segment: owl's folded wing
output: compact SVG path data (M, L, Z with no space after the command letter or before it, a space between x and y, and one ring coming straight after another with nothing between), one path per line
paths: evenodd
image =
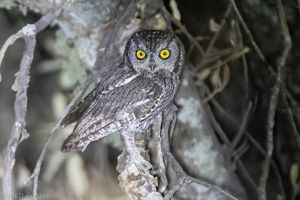
M106 93L115 88L125 84L129 81L133 79L132 78L136 76L135 72L131 71L127 72L123 70L125 69L118 66L115 70L111 70L107 73L105 74L103 78L97 86L97 87L90 92L87 96L71 109L71 110L63 119L60 125L64 127L65 126L72 124L80 120L84 113L90 106L93 102L97 96L101 95L104 93Z
M71 110L63 119L60 125L63 126L63 127L76 122L88 108L93 100L94 100L96 91L96 87L93 91L88 94L85 98L72 108L71 109Z
M125 130L135 128L137 129L143 127L145 128L152 120L165 106L168 102L168 98L169 94L163 92L162 86L145 82L145 81L134 80L129 84L116 88L100 97L98 96L82 117L75 127L72 134L67 138L62 147L62 151L69 151L73 150L78 151L83 151L90 142L96 140L103 138L113 132L120 130Z

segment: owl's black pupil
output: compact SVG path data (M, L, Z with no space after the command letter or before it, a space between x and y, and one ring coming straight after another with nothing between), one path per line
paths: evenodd
M166 56L168 54L165 52L163 52L163 55Z

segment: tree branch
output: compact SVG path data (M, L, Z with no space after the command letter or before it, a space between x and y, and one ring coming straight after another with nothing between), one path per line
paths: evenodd
M235 2L235 0L230 0L231 3L238 19L242 27L249 38L252 45L257 54L262 61L267 65L268 69L270 72L272 76L275 76L276 74L273 69L271 65L267 61L264 55L254 38L252 34L244 20Z
M269 174L269 170L273 152L273 131L275 120L276 110L279 98L279 95L284 76L284 68L288 56L292 46L291 39L288 29L285 13L281 0L277 0L277 6L280 24L282 29L283 36L284 42L284 48L281 56L278 63L277 68L277 72L276 81L274 85L271 90L271 94L269 106L267 125L267 152L266 157L263 163L262 170L262 174L259 181L258 192L259 190L259 200L266 200L267 198L266 190L266 186Z
M24 53L22 57L20 65L20 69L17 75L13 88L16 92L15 109L15 122L11 132L11 137L8 142L6 149L4 161L4 173L2 183L3 194L5 200L9 200L13 199L12 178L13 169L15 162L15 154L18 146L23 140L29 136L26 130L26 119L25 121L27 110L27 91L30 79L29 73L34 55L34 51L36 46L36 34L45 29L61 12L65 4L64 3L60 4L56 4L38 21L34 24L29 24L24 27L14 35L10 36L4 44L0 51L0 65L1 65L3 58L8 47L13 44L17 39L22 38L25 40L25 48ZM1 75L0 78L1 81Z
M177 175L177 179L176 183L172 185L165 195L163 200L168 200L172 198L177 191L182 187L187 185L187 184L192 182L203 186L209 189L210 189L214 190L227 197L234 200L237 200L237 198L217 186L200 179L194 178L188 175L183 169L171 152L170 147L170 142L169 138L172 134L174 130L176 119L176 113L177 109L175 105L171 104L169 107L164 110L163 117L163 123L161 131L162 143L162 148L163 154L168 164L172 165L171 166L175 171Z

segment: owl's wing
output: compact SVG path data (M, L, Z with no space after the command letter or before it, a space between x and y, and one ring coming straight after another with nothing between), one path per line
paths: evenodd
M155 117L170 101L170 94L163 92L163 86L152 82L148 80L137 78L130 82L130 83L117 88L99 97L98 95L93 103L84 114L81 120L76 125L71 135L67 138L62 147L62 151L69 151L73 150L78 151L83 151L90 142L104 137L115 131L127 129L134 127L139 128L145 121Z
M60 125L64 127L65 126L72 124L80 120L80 119L84 113L90 106L97 96L106 93L115 88L125 84L129 82L132 78L136 76L135 72L131 71L127 71L123 68L119 66L118 67L106 73L103 78L99 83L97 87L92 91L81 101L71 109L71 110L63 119Z
M94 100L96 91L96 88L91 92L82 100L76 105L72 108L71 109L71 110L63 119L60 125L64 127L77 121L87 109L90 105L93 100Z

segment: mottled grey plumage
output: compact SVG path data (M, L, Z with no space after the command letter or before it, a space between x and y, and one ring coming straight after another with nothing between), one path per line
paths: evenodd
M181 43L172 33L165 31L146 30L134 33L130 38L126 46L122 63L108 72L103 78L95 89L75 107L71 111L63 120L61 125L64 126L75 123L76 124L72 133L65 141L61 150L65 152L73 150L78 151L83 151L91 141L97 140L116 131L141 131L147 128L157 116L172 100L176 92L179 82L179 76L184 63L184 48ZM137 54L138 50L141 50L146 54L142 55ZM166 49L169 52L161 52ZM145 56L142 60L142 56Z

